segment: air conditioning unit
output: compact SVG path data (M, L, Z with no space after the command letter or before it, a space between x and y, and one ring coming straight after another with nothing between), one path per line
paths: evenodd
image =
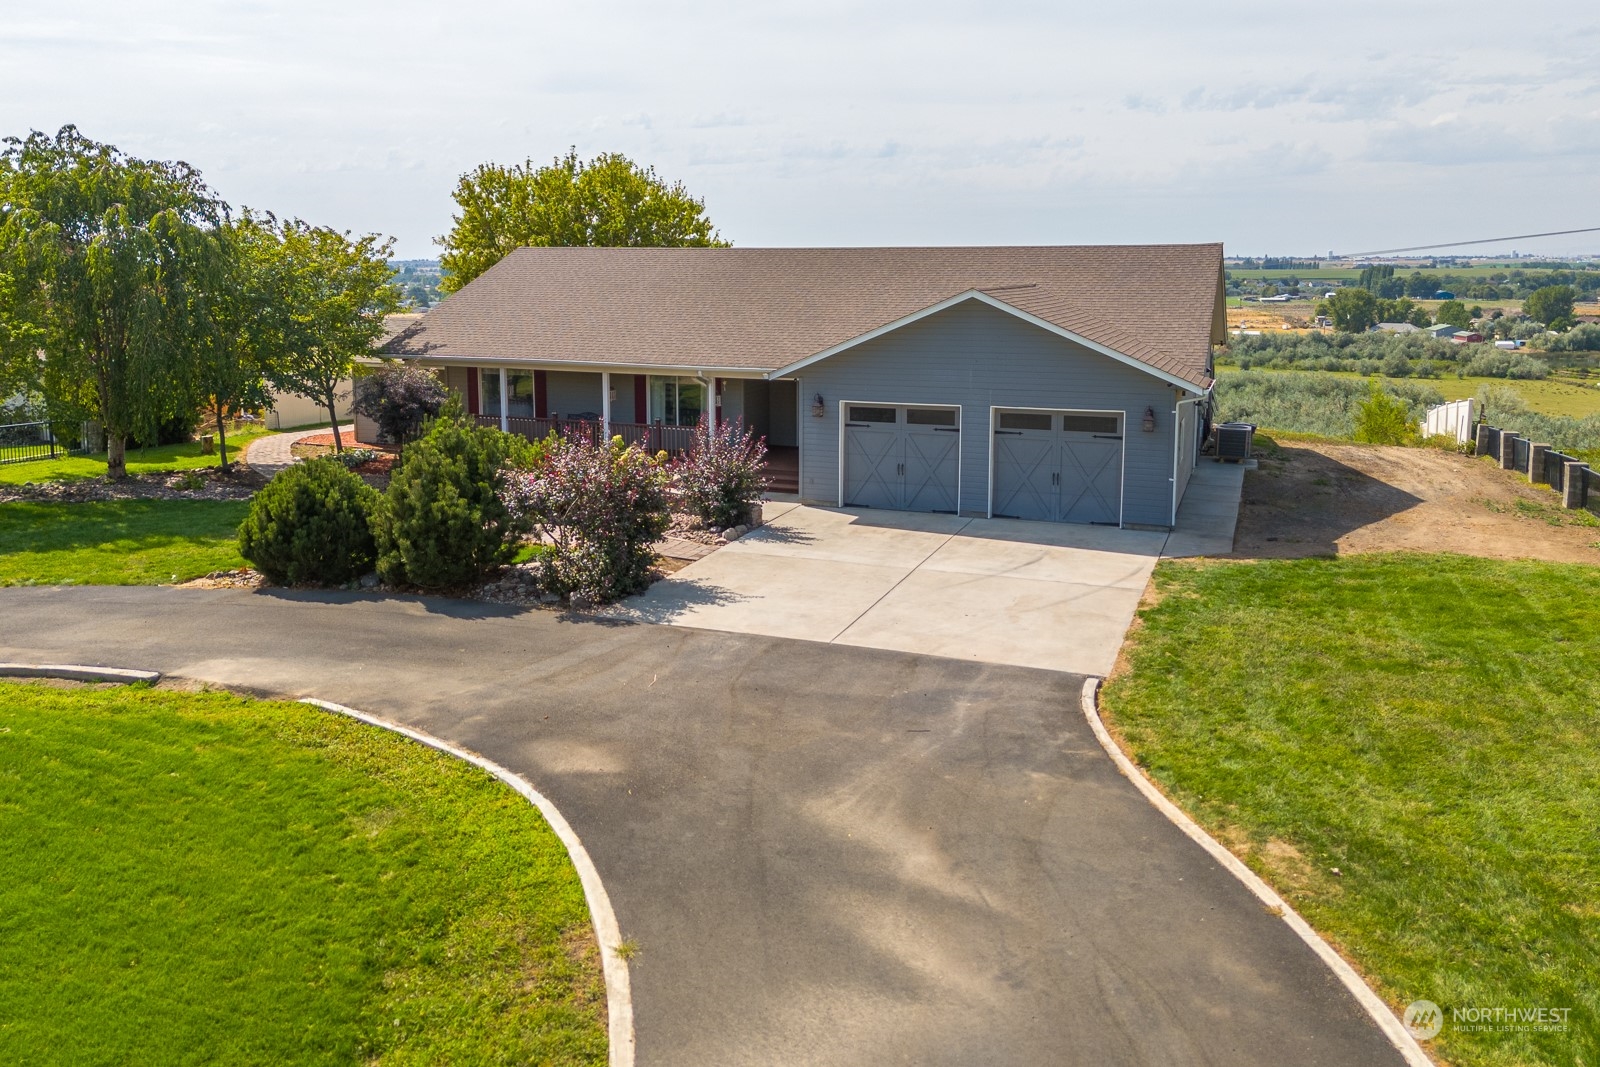
M1257 428L1254 424L1231 422L1217 425L1215 429L1216 455L1219 460L1242 461L1250 458L1253 451L1253 435Z

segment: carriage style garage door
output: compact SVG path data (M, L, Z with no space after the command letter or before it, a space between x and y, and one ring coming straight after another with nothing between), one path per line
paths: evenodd
M843 505L915 511L958 512L959 413L957 408L845 404Z
M1122 485L1122 418L1119 413L1016 411L999 411L995 413L992 513L997 516L1077 523L1120 524Z

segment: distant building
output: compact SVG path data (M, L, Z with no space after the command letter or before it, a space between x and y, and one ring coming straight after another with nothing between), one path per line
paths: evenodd
M1423 329L1431 338L1438 339L1448 339L1457 332L1457 328L1451 325L1444 323L1439 323Z
M1455 296L1452 292L1440 289L1434 295L1434 299L1443 301L1454 300Z
M1480 334L1475 332L1457 332L1448 339L1455 343L1480 343L1484 341L1484 337Z
M1408 322L1381 322L1372 327L1371 332L1387 332L1403 334L1407 333L1420 332L1420 328Z

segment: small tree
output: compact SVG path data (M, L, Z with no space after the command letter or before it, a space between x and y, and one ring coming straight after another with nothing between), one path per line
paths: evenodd
M1332 297L1319 303L1316 308L1316 313L1330 318L1338 331L1351 333L1361 333L1371 328L1378 320L1378 302L1371 292L1360 288L1342 288Z
M1470 329L1473 317L1469 312L1464 303L1458 300L1447 300L1440 305L1436 312L1436 322L1453 326L1461 330Z
M626 445L619 436L604 444L581 439L565 440L547 453L538 471L518 477L511 492L513 506L554 548L542 558L542 584L556 594L576 593L599 600L613 599L645 588L655 558L652 546L671 526L666 492L667 476L662 464L638 447Z
M390 362L357 381L353 411L374 420L385 437L393 443L400 444L415 437L425 420L438 414L450 393L434 374L410 363Z
M267 378L281 390L316 401L328 411L337 451L343 451L337 413L340 385L351 375L355 359L369 354L384 332L383 317L401 307L401 296L393 281L395 272L388 264L393 242L370 234L353 239L349 234L292 220L280 224L272 215L248 218L255 229L250 243L260 276L272 295L271 316L259 326L263 338L270 338L270 356L266 361Z
M376 550L369 520L379 500L377 493L337 461L326 457L295 464L278 473L252 500L251 509L238 531L240 553L272 581L285 584L341 584L358 576L371 568Z
M738 420L724 427L717 427L709 415L703 415L698 423L691 448L672 464L671 473L688 508L705 524L728 528L741 522L761 496L764 486L765 442Z
M1354 423L1354 440L1364 443L1397 445L1405 443L1414 436L1415 428L1406 403L1383 389L1376 379L1370 383L1369 394L1358 403Z
M513 450L507 433L473 424L464 413L458 397L449 398L422 438L406 446L373 523L379 552L378 571L386 580L435 590L464 587L511 559L521 527L501 497L506 485L506 463Z
M1570 327L1574 323L1573 314L1577 292L1569 285L1551 285L1536 289L1525 299L1523 309L1527 316L1551 329L1559 331Z

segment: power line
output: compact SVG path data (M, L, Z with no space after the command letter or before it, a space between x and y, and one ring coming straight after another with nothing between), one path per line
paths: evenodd
M1355 259L1371 256L1438 249L1545 237L1600 232L1600 227L1586 228L1511 236L1507 237L1462 241L1370 251L1333 257L1343 259Z

